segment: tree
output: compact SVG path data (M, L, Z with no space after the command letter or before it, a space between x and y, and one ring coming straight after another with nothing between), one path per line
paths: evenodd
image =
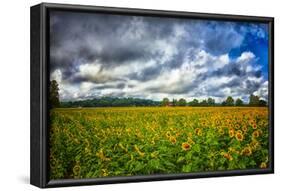
M197 99L193 99L192 101L188 103L190 106L198 106L199 105L199 101Z
M249 98L249 105L252 106L259 106L259 97L252 94L251 94Z
M202 100L200 103L201 106L208 106L208 104L206 100Z
M259 106L263 107L267 105L267 102L264 100L259 100Z
M225 101L226 102L226 106L233 106L234 104L234 99L230 96L229 95Z
M215 104L215 100L211 98L208 98L207 102L208 106L214 106Z
M177 99L173 99L172 102L173 106L177 106L178 104L178 103Z
M162 106L168 106L169 104L169 99L167 98L163 98L162 102Z
M60 106L59 95L59 89L58 84L56 80L52 80L50 83L50 98L49 96L50 104L51 108L59 107Z
M181 98L180 100L179 98L178 105L181 106L186 106L186 102L187 103L185 99Z
M237 98L235 102L235 105L238 106L242 106L243 105L243 101L239 98Z
M227 106L226 101L222 101L221 106L226 106L226 104Z

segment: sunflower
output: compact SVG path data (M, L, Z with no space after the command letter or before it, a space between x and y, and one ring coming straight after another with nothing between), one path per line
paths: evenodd
M137 145L134 145L134 147L138 154L142 157L146 154L145 153L141 151L140 150Z
M251 148L254 150L258 149L258 148L260 145L258 141L254 139L254 141L253 139L251 143L250 144Z
M195 130L195 134L199 136L203 135L202 134L202 130L200 128L196 128Z
M257 127L256 123L253 123L252 126L253 129L257 129Z
M229 147L228 150L230 153L234 153L239 154L239 153L235 148L231 147Z
M243 134L239 132L237 132L235 136L238 141L242 141L244 138Z
M267 168L267 164L264 162L263 161L260 165L260 168Z
M244 133L240 130L239 130L236 132L241 134Z
M241 154L246 156L250 156L252 153L252 151L250 147L246 147L242 150Z
M166 133L166 137L168 137L168 139L171 135L169 131L167 132Z
M247 126L243 126L242 129L243 132L247 132L248 129Z
M79 166L81 165L77 164L73 167L73 173L76 175L78 175L80 172L81 167Z
M252 137L255 138L259 137L260 134L258 130L256 130L252 133Z
M230 161L234 160L233 159L233 158L229 153L225 153L223 154L224 158L228 159Z
M235 133L233 129L230 129L229 132L229 136L230 138L234 137Z
M185 151L190 150L191 146L189 143L185 142L183 143L182 144L182 149Z
M224 135L224 130L221 128L220 127L218 131L220 135Z
M96 153L97 158L98 157L103 161L110 161L111 159L106 157L103 152L103 149L100 149L99 152Z
M170 139L171 143L173 144L177 143L175 142L177 141L175 137L171 136Z

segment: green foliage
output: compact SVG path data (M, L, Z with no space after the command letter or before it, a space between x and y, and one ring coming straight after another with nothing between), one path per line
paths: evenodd
M249 106L262 106L263 107L267 105L267 102L264 100L260 99L260 97L258 96L254 96L256 95L251 94L249 98Z
M161 105L164 106L168 106L169 104L169 99L167 98L163 98Z
M178 105L179 106L186 106L187 103L185 99L181 98L180 100L179 98Z
M206 99L199 101L198 99L194 99L187 103L186 99L182 98L178 100L173 98L171 102L168 98L165 98L161 101L156 101L148 99L133 98L129 97L128 98L108 97L102 97L84 100L72 101L63 102L59 103L58 86L54 80L51 84L51 103L56 107L60 106L65 108L82 107L120 107L151 106L190 106L194 107L199 106L203 107L212 106L247 106L248 104L244 104L242 100L238 97L234 102L234 99L230 96L227 97L227 99L220 103L216 103L214 98L209 97L206 101ZM250 97L249 106L267 106L267 102L261 99L257 96L251 95Z
M249 105L252 106L258 106L259 104L259 97L252 94L251 94L249 98Z
M214 106L215 104L215 99L211 98L208 98L207 102L208 106Z
M202 100L199 105L202 106L208 106L208 104L206 100Z
M199 101L197 99L193 99L193 101L189 102L188 105L191 106L199 106Z
M69 108L72 107L124 107L133 106L131 107L138 106L160 106L160 102L146 99L132 98L127 98L107 97L102 97L100 98L95 98L86 100L74 101L63 102L61 103L61 107Z
M173 99L172 102L173 107L174 106L178 106L178 100L177 99Z
M259 100L259 106L266 106L267 104L268 103L264 100Z
M243 106L243 101L239 98L237 98L235 102L235 105L238 106Z
M60 106L59 97L59 87L57 82L55 81L57 80L52 80L50 83L50 95L49 99L51 108L55 108Z
M234 106L234 99L230 96L229 95L225 101L225 105L228 106Z

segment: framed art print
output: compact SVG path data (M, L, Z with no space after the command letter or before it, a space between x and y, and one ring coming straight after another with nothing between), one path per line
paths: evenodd
M273 92L273 17L263 17L227 15L118 8L43 3L31 7L31 184L41 187L49 187L129 182L226 176L273 173L273 116L274 99Z

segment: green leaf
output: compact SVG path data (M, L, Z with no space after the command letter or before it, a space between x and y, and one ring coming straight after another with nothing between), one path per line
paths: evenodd
M199 144L195 144L193 147L193 150L197 152L200 152L201 148L200 150L200 145Z
M183 172L191 172L192 168L191 169L191 165L184 165L182 169Z
M160 160L158 159L153 159L148 162L148 166L153 169L160 169Z
M192 152L188 152L185 156L186 160L191 160L192 156Z
M134 163L133 172L136 172L142 170L144 167L144 165L140 162L137 161Z
M181 163L185 161L185 157L181 156L177 159L177 163Z

